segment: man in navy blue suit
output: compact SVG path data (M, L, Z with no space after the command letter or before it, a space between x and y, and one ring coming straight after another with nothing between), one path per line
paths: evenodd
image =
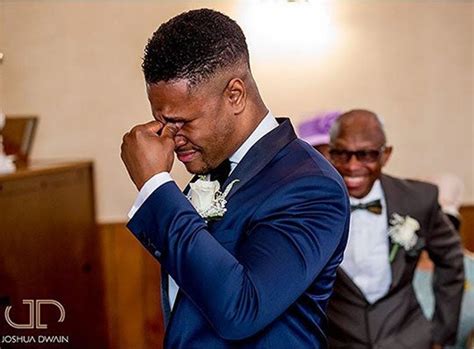
M201 9L184 13L161 25L149 41L145 51L143 69L154 121L136 126L124 136L121 156L139 193L130 215L129 229L160 263L164 272L162 276L163 305L166 323L165 348L326 348L326 308L346 242L350 210L345 186L341 178L325 159L308 144L297 138L288 119L276 119L263 103L250 70L248 50L243 32L232 19L216 11ZM184 195L169 175L175 154L190 172L197 175Z

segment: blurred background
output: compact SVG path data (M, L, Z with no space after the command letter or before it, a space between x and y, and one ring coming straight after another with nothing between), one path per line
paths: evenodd
M464 184L462 234L465 245L472 250L474 233L474 2L458 0L402 0L278 1L94 0L0 0L0 109L9 117L31 115L39 117L31 155L31 168L0 177L0 289L4 294L0 316L5 306L15 305L18 323L27 321L27 311L19 311L23 299L54 298L62 302L66 310L65 323L50 324L49 333L69 336L69 343L57 347L88 348L156 348L161 346L163 328L159 300L159 266L124 228L128 211L137 194L120 159L121 136L136 124L152 120L140 66L146 41L161 23L185 10L204 7L214 8L237 20L247 36L253 73L263 98L274 115L288 115L295 125L319 112L360 108L372 110L382 116L394 154L385 172L403 177L426 178L434 174L449 172L459 177ZM177 161L172 175L183 188L190 177ZM0 336L25 333L0 324ZM59 315L52 309L50 322L56 322ZM41 333L33 329L27 333Z

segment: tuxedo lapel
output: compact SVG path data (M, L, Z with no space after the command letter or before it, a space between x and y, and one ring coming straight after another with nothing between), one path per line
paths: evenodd
M366 303L368 303L365 296L359 288L350 277L344 270L341 266L337 270L337 279L341 284L345 284L349 290L350 294L350 298L351 298L355 295L357 295L359 299L363 300Z
M384 193L387 206L387 226L390 227L390 217L395 213L400 213L404 211L403 206L403 198L399 196L399 191L396 189L394 181L390 176L382 175L381 182ZM392 279L390 290L396 286L403 275L405 267L405 250L401 247L400 247L394 259L390 264L391 265ZM387 239L389 239L389 255L394 245L392 241L389 237L387 231Z
M229 200L230 197L242 188L245 184L259 173L274 157L279 151L296 138L296 135L291 124L287 118L277 118L279 126L268 133L252 146L223 185L223 189L234 180L239 180L228 195L226 199Z

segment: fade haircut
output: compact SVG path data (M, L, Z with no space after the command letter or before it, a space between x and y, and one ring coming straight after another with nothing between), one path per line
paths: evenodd
M249 68L249 55L245 36L237 23L226 15L210 9L199 9L185 12L162 24L149 40L146 46L142 67L147 84L184 79L188 80L190 88L209 79L220 69L231 66L241 61Z

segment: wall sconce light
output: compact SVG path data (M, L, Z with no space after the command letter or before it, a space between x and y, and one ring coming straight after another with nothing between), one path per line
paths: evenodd
M241 1L239 8L239 21L246 35L251 52L264 59L288 56L293 57L300 55L311 57L326 53L335 44L338 35L336 26L333 19L334 4L328 1L290 0L254 1Z

